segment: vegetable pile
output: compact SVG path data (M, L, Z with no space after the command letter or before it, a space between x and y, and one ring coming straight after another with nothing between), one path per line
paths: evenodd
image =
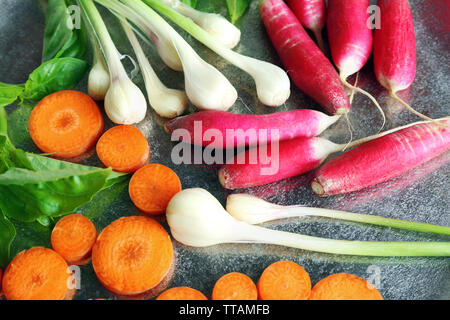
M267 62L245 56L233 50L240 42L241 30L234 24L244 13L251 0L226 1L230 21L218 14L195 10L195 0L47 0L42 64L31 73L25 84L0 83L0 287L7 299L72 299L76 291L68 285L72 278L69 266L91 263L98 281L110 292L122 298L156 298L157 300L208 300L207 295L190 287L169 287L176 266L174 247L170 236L186 246L203 247L228 243L268 244L339 255L363 256L450 256L450 241L355 241L330 239L275 230L256 225L272 220L313 216L449 236L450 227L299 205L280 206L248 194L230 194L225 209L211 193L201 188L182 189L182 183L174 169L152 161L148 137L134 125L143 121L151 111L166 119L162 122L166 131L183 142L216 150L241 150L218 170L218 180L224 189L255 187L315 170L310 187L318 197L352 192L389 180L450 150L450 118L433 119L416 111L395 94L411 85L416 73L414 26L408 0L379 1L383 27L374 33L367 26L369 0L260 0L259 6L262 23L293 83L331 115L307 108L252 116L227 112L239 97L234 85L218 69L200 56L175 28L182 29L229 63L246 72L253 80L259 102L270 107L284 106L290 95L290 81L286 70ZM286 300L383 299L379 291L364 279L350 274L333 274L312 285L308 272L294 261L279 261L267 266L256 283L244 273L232 272L219 277L212 291L211 300ZM383 109L371 94L347 82L347 77L358 73L373 54L377 81L388 90L391 96L426 121L412 123L340 145L319 136L344 116L348 121L352 101L345 88L366 95L385 116ZM85 212L99 194L128 185L128 197L139 213L117 219L101 230L95 220L91 221ZM24 106L37 101L28 119L29 134L41 155L16 148L8 134L8 118L5 106L15 103ZM136 57L135 69L130 75L104 21L101 10L112 12ZM148 59L141 43L152 43L163 64L184 74L184 90L169 88L159 79L153 62ZM90 66L85 60L87 43L91 44L92 65L87 77L87 94L72 89L84 78ZM78 29L70 16L68 7L79 5L82 20ZM102 168L76 163L95 154ZM137 70L141 70L146 92L132 81ZM170 235L154 217L166 214ZM321 36L326 23L331 61L327 56L327 47ZM104 101L104 112L114 125L111 128L96 101ZM184 115L190 103L201 111ZM304 28L312 30L318 45ZM333 153L342 153L328 162L327 159ZM41 237L40 243L26 237ZM275 173L266 174L274 165Z

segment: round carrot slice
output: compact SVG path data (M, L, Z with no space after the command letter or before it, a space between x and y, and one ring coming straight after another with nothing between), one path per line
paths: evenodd
M174 256L172 243L169 236L163 227L153 219L142 216L122 217L113 222L102 231L98 237L92 252L92 264L98 279L108 290L120 295L136 295L146 292L155 287L162 281L169 272Z
M352 274L339 273L337 274L331 275L321 280L313 287L309 300L383 300L383 298L377 289L365 279L356 276Z
M264 300L305 300L309 297L311 290L311 283L309 275L300 265L290 261L278 261L267 267L262 274L257 284L259 299Z
M70 275L67 264L63 258L53 250L42 247L35 247L20 252L11 262L5 271L3 278L2 285L5 296L8 300L62 300L68 291L68 282Z
M208 300L206 296L204 294L197 290L189 287L175 287L165 291L158 296L156 300Z
M100 136L104 128L104 120L100 110L94 100L84 93L70 90L66 90L51 94L40 101L35 107L31 113L29 120L29 130L31 138L40 150L46 153L52 153L55 158L73 158L83 154L93 147Z
M216 283L213 289L212 296L212 300L257 300L258 296L257 288L251 278L244 274L236 272L232 272L234 273L229 273L221 277Z
M145 137L140 130L130 125L119 125L108 130L100 137L96 148L97 154L102 163L107 167L112 167L113 170L121 172L134 172L146 164L150 158L150 152L149 145Z
M51 240L52 248L58 253L70 264L83 264L90 254L97 237L97 232L93 223L86 217L80 214L71 214L60 219L56 224L51 235Z
M131 199L135 206L145 213L153 215L164 213L171 198L181 190L181 183L179 178L176 173L166 166L159 164L148 164L134 173L130 181L129 188L129 194Z

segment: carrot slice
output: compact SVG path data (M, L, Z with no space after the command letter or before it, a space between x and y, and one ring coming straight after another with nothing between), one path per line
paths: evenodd
M28 125L31 138L40 150L46 153L52 153L55 158L73 158L82 155L93 147L100 136L104 128L104 120L100 110L94 100L84 93L70 90L66 90L51 94L40 101L35 107L31 113Z
M162 281L169 272L174 258L173 248L171 240L164 228L157 222L150 218L142 216L122 217L113 222L102 231L98 237L92 252L92 264L97 277L104 287L116 294L123 295L136 295L146 292L155 287Z
M51 235L51 240L52 248L58 253L70 264L84 264L89 256L97 237L97 232L93 223L86 217L80 214L71 214L60 219L56 224Z
M290 261L278 261L267 267L262 274L257 284L258 292L260 300L305 300L309 297L311 289L311 283L309 275L300 265Z
M125 172L134 172L146 164L150 158L150 152L149 145L145 137L140 130L130 125L119 125L108 130L100 137L96 148L97 154L102 163L107 167L112 167L114 171Z
M212 300L257 300L258 296L257 288L251 278L244 274L236 272L232 272L225 275L220 278L216 283L213 289L212 296Z
M159 164L148 164L134 173L130 181L129 188L129 194L131 199L135 206L145 213L148 214L155 215L164 213L169 202L173 196L181 190L182 186L179 178L176 173L166 166Z
M68 292L68 282L70 275L66 261L57 253L53 250L42 247L35 247L21 252L11 261L4 273L2 284L4 295L9 300L62 300Z
M175 287L167 290L160 294L156 299L157 300L208 300L206 296L204 294L197 290L189 287Z
M383 300L383 298L377 289L370 283L364 279L351 274L340 273L338 274L331 275L321 280L313 287L309 300Z

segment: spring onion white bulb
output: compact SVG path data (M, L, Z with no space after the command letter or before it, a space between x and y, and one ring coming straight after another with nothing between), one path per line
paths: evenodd
M120 55L115 46L99 13L92 0L78 0L78 1L98 39L106 59L110 74L110 86L105 97L105 110L108 116L114 123L121 124L132 124L137 123L143 120L146 113L147 105L145 97L141 91L129 78L120 60Z
M188 99L186 95L183 91L167 88L160 80L151 66L142 49L136 36L127 22L122 20L121 23L137 57L144 80L146 86L149 102L151 106L156 112L160 116L168 118L173 118L182 114L186 108Z
M93 51L94 55L93 62L93 66L89 74L88 81L88 92L89 96L96 100L104 100L110 85L110 79L109 72L100 49L96 41L93 47Z
M259 100L265 105L275 107L283 105L290 95L290 81L286 72L282 69L270 63L262 61L239 54L227 48L219 42L212 36L188 18L179 13L167 5L161 0L141 0L151 6L188 32L194 37L222 57L239 68L245 71L252 76L255 82Z
M183 67L185 79L185 87L186 93L189 99L197 108L205 110L227 110L233 105L237 98L237 93L235 89L224 75L211 65L205 62L192 48L168 23L149 7L139 0L122 0L122 2L131 8L146 21L147 25L152 29L154 33L168 40L175 48L181 60ZM102 0L98 2L109 4L116 1L114 0ZM125 15L126 18L131 18Z
M218 14L198 11L178 0L162 0L168 5L178 12L191 19L218 41L228 48L232 49L239 43L241 35L241 31L224 17Z
M297 234L269 229L248 224L237 220L227 213L217 199L204 189L195 188L193 189L185 189L176 194L170 201L166 210L167 220L174 238L185 245L200 247L215 245L223 243L256 243L277 245L327 253L351 255L380 256L450 256L450 242L393 242L371 241L356 241L328 239Z
M342 220L385 226L409 230L442 234L446 235L450 235L450 227L401 220L369 215L353 213L342 211L302 206L298 205L290 206L284 206L271 203L249 194L233 194L228 196L227 200L226 209L228 213L238 220L246 222L250 224L258 224L270 221L287 218L311 216L325 217Z

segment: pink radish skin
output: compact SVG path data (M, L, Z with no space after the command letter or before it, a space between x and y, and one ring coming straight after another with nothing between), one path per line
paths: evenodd
M441 154L450 149L450 129L437 123L424 123L409 127L373 140L359 146L329 161L316 171L311 184L313 191L320 196L328 196L356 191L388 180L398 176L415 167ZM445 120L445 124L450 126L450 120Z
M379 0L378 5L380 9L381 17L381 29L375 29L374 36L374 63L376 78L380 84L394 94L398 91L406 89L413 83L416 73L416 48L413 19L408 0Z
M319 137L311 138L298 138L290 140L282 141L279 144L278 154L271 154L271 145L260 147L257 163L251 165L248 157L250 152L259 152L252 149L245 152L245 164L237 164L237 158L235 157L232 164L225 164L219 171L219 180L222 186L227 189L234 189L250 187L262 185L305 173L316 168L326 159L329 154L340 150L342 147L327 140ZM275 170L270 172L272 174L264 174L263 168L268 168L272 166ZM271 163L270 158L273 158Z
M318 44L322 51L324 51L324 46L321 32L325 25L326 21L326 5L325 0L287 0L287 4L304 27L313 31L317 40Z
M260 14L270 38L280 57L288 73L295 84L298 87L322 106L325 110L331 114L347 114L350 110L350 103L344 87L336 71L329 60L328 60L309 36L293 13L282 0L262 0L260 4Z
M367 11L370 4L370 0L328 0L328 10L327 23L328 37L332 55L333 61L340 71L341 75L344 79L353 74L361 70L368 60L372 51L373 41L372 30L366 25L370 15Z
M231 148L249 146L300 137L311 137L319 135L327 128L338 120L340 116L329 116L321 112L307 109L296 110L260 115L244 115L221 111L207 111L197 112L190 115L176 118L166 123L166 130L170 133L178 129L188 130L191 140L183 141L189 143L222 149L227 148L227 137L230 138L226 130L233 130L233 138ZM207 130L218 130L223 139L219 141L205 141L204 136ZM201 125L201 129L196 132L194 124ZM267 132L267 140L264 135L260 137L260 133ZM272 132L277 132L279 135L272 137ZM254 131L255 135L246 134ZM260 142L260 138L265 140Z

